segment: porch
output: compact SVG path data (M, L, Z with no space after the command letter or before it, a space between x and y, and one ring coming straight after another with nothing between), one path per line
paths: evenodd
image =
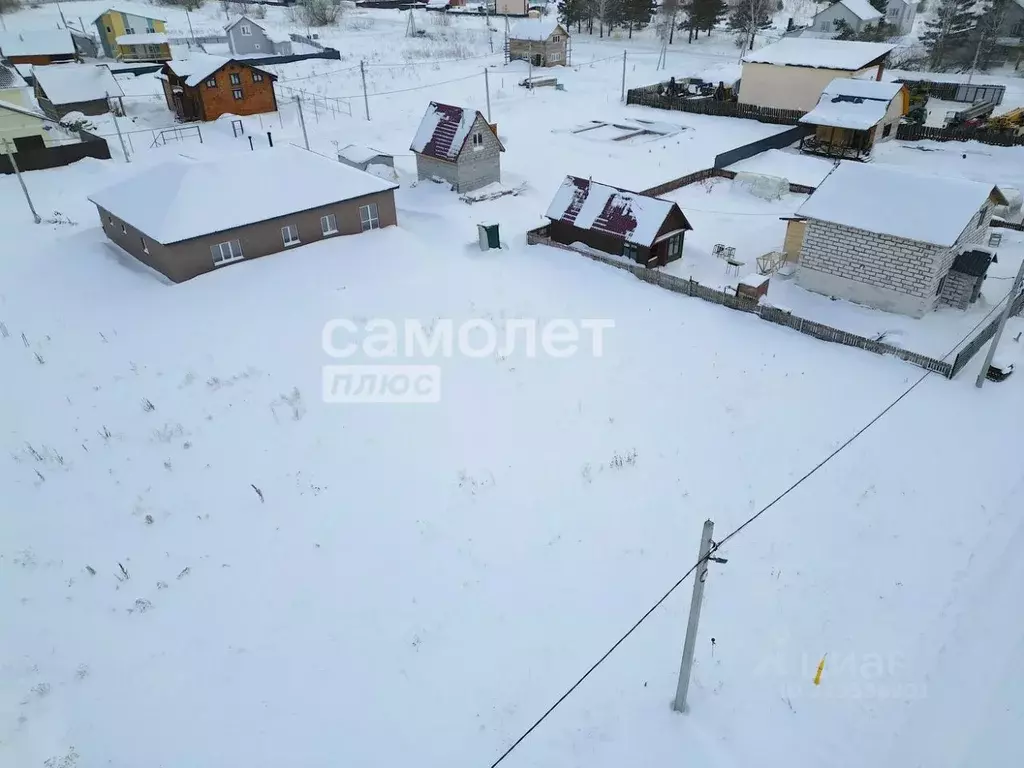
M863 130L824 126L818 126L815 133L801 139L799 146L800 152L835 159L843 159L861 161L867 160L870 156L872 144L872 130Z

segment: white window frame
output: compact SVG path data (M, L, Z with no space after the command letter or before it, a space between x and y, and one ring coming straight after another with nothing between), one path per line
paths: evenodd
M561 36L556 34L552 36L551 41L555 43L559 43L561 40Z
M482 147L484 143L483 136L482 132L477 132L472 135L472 144L474 148Z
M376 203L368 203L368 204L360 206L359 211L360 220L362 231L366 231L374 229L380 229L379 209Z
M234 100L241 100L244 98L244 94L241 88L232 88L232 92Z
M548 60L551 62L561 62L561 54L557 52L553 52L548 55Z
M229 73L229 84L241 86L241 78L240 73L234 72Z
M215 76L208 78L205 82L206 86L213 88L217 87L217 81Z
M283 243L285 247L290 247L301 243L298 233L297 225L293 224L289 224L281 228L282 237Z
M324 237L338 234L337 218L335 214L331 213L320 217L321 230Z
M252 78L253 82L263 82L264 78L263 74L258 72L252 71ZM259 48L258 44L256 47Z
M244 258L238 238L234 240L222 242L210 247L214 267L222 266L228 264L241 260Z
M240 34L243 36L251 36L252 32L251 27L247 24L241 24L240 27Z

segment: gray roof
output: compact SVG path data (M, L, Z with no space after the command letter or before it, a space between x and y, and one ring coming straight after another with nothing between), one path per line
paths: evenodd
M27 83L18 72L15 66L5 59L0 59L0 89L18 88L27 87Z

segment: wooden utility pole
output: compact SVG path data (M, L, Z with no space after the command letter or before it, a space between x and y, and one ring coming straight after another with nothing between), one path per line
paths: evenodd
M367 87L366 82L365 63L362 59L360 62L360 68L364 100L364 105L366 120L371 121L369 110Z
M295 98L297 104L300 123L302 129L304 140L305 148L308 152L310 148L303 112L301 94L297 94Z
M976 388L982 388L986 378L1012 307L1020 293L1021 286L1024 281L1024 261L1022 261L1003 311L1000 320L983 364L976 381Z
M623 56L622 78L621 87L621 98L624 103L626 96L626 87L625 89L626 81L627 57L627 51L624 49Z
M492 123L491 114L491 107L489 87L489 74L486 65L483 69L484 73L487 114L487 120L490 125Z
M35 224L41 223L41 218L36 211L28 190L25 184L11 148L11 141L4 139L4 145L7 155L21 187L33 217Z

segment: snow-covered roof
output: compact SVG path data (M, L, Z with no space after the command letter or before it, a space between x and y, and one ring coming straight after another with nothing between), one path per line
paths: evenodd
M6 57L19 56L44 55L73 55L76 51L71 35L67 30L25 30L21 31L0 31L0 50Z
M556 17L552 16L532 18L522 19L514 25L509 33L509 40L524 40L541 42L546 40L561 26Z
M420 124L410 149L414 152L448 161L454 161L459 155L470 133L472 127L477 117L482 117L479 111L435 102L431 102Z
M153 45L166 44L170 41L165 33L155 33L145 33L127 34L116 37L116 43L119 45L130 45L149 44Z
M121 183L93 194L88 200L127 222L157 242L170 244L397 188L396 184L313 153L290 147L280 147L208 161L173 161L151 167Z
M264 32L268 40L277 43L281 43L292 42L291 38L289 33L271 28L264 28Z
M138 6L122 5L120 6L113 6L109 7L99 15L93 21L97 20L105 14L109 12L116 12L132 16L136 16L156 21L167 22L163 18L151 16L151 8L144 6Z
M849 162L839 164L797 211L797 215L881 234L947 247L952 246L985 202L995 192L998 201L1003 199L1001 192L992 184L962 179L926 175L886 166Z
M353 163L364 163L369 161L376 157L380 156L391 157L388 153L382 152L366 146L354 144L349 144L339 149L338 154Z
M904 88L903 84L893 81L879 81L872 79L863 79L844 77L840 77L832 80L822 92L836 96L845 96L890 101Z
M224 27L225 30L229 30L238 24L244 21L262 30L265 26L245 15L240 15L227 23Z
M551 219L565 222L578 228L613 235L640 246L650 247L653 243L669 214L679 206L670 201L620 189L572 176L567 176L554 197L545 215ZM684 217L684 229L692 229Z
M27 84L15 65L4 59L0 59L0 89L25 88Z
M186 59L175 59L164 63L178 78L185 78L186 85L190 87L196 87L218 70L232 61L263 73L267 77L276 79L276 75L258 67L243 59L225 57L209 54L193 53Z
M862 21L869 22L882 18L883 14L873 7L868 0L838 0L838 4L842 5Z
M33 66L32 75L48 100L56 105L61 105L103 99L107 96L123 96L123 90L106 66L74 63L39 66Z
M831 69L847 71L856 71L864 68L891 52L895 46L885 43L815 39L800 37L784 39L749 53L743 58L743 62Z
M877 125L885 116L891 102L902 89L902 85L898 83L869 80L857 80L850 78L835 78L824 90L816 106L808 113L800 118L800 122L813 125L865 130Z
M888 107L888 102L823 94L818 103L812 110L800 118L799 122L810 125L836 127L857 130L867 130L878 124L885 117Z

